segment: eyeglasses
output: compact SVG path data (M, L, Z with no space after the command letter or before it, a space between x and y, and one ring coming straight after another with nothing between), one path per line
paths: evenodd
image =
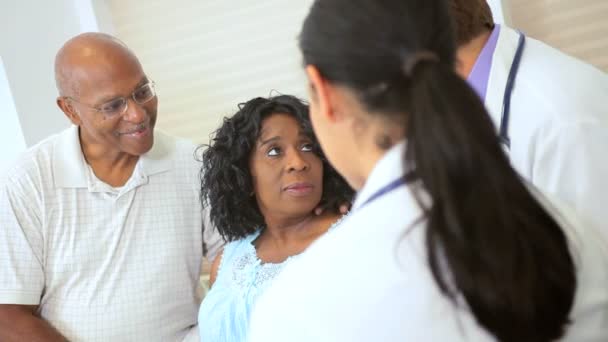
M101 113L107 117L110 118L119 116L125 113L128 107L128 98L123 97L117 98L102 104L98 107L91 106L87 104L78 101L70 97L67 98L75 102ZM156 97L154 82L151 81L137 88L130 96L136 104L143 105Z

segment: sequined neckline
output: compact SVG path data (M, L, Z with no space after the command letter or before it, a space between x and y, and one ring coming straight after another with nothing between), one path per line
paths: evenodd
M297 254L291 255L281 262L276 263L270 262L263 262L259 257L255 246L253 243L260 235L262 231L262 228L260 228L253 234L252 234L247 244L247 254L252 253L255 260L257 264L261 266L267 265L271 265L277 266L282 265L289 261L289 260L298 256L305 252L308 247L304 249L304 250ZM328 229L325 233L321 234L318 238L320 238L331 231L336 227L346 218L348 214L345 214L336 220Z
M265 262L260 259L257 253L257 250L253 242L260 236L262 229L260 228L253 234L247 243L247 249L246 254L251 258L252 258L255 263L256 264L262 267L268 265L268 267L274 267L279 266L284 264L294 257L299 256L302 252L297 254L291 255L286 258L281 262Z
M285 265L301 255L304 252L289 256L283 261L279 263L273 263L269 262L265 263L258 257L256 249L252 242L260 235L262 229L258 229L255 233L250 236L245 243L243 253L234 261L232 272L232 283L238 288L244 291L248 289L255 288L260 289L264 287L282 270ZM331 225L328 231L321 236L323 236L329 233L342 222L345 216L343 216Z

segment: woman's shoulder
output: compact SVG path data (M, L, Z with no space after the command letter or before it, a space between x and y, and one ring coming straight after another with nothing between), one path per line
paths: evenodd
M248 235L242 238L231 241L226 244L223 249L222 258L224 260L230 260L237 256L241 255L245 252L249 252L254 249L252 242L259 236L261 229L257 229L254 233ZM222 260L222 264L224 263Z
M235 273L240 273L243 269L247 269L255 265L256 257L256 252L252 242L259 234L259 230L254 233L242 238L228 242L217 256L213 263L211 271L214 285L217 283L221 288L222 284L235 278Z

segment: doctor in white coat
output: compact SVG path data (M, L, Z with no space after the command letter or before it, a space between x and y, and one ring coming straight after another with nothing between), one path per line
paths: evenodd
M457 70L460 75L467 79L484 101L514 167L523 177L545 192L555 195L559 200L574 208L584 220L603 232L604 236L608 238L608 150L608 74L507 26L494 24L491 11L485 0L449 0L456 27L458 45Z
M251 318L250 342L419 341L539 341L605 342L608 333L608 252L593 228L580 225L569 211L558 212L514 171L506 157L489 116L477 94L454 72L455 50L446 0L316 0L304 23L299 41L310 85L311 121L327 158L358 192L351 214L336 229L322 237L288 265L259 300Z

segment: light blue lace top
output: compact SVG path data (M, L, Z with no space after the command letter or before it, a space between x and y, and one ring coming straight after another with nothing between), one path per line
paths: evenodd
M252 242L261 234L259 230L243 239L228 243L224 248L215 282L201 304L198 317L200 336L202 342L237 342L246 341L250 316L254 303L284 266L299 255L291 256L281 263L263 263L257 256L255 248ZM331 226L330 231L339 224L340 220Z

